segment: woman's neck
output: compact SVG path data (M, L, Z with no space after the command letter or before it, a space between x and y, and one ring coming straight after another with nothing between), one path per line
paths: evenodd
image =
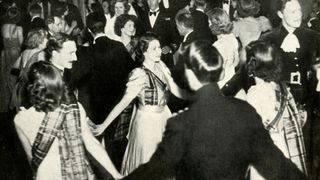
M150 59L145 59L143 63L144 66L150 70L153 71L155 70L155 61L149 60Z
M122 34L121 36L121 40L126 47L130 42L131 40L131 36L126 35Z

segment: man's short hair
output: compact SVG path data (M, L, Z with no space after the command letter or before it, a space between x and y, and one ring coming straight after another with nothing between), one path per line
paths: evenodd
M48 16L45 20L46 25L48 26L50 24L54 24L55 23L54 16Z
M42 12L42 8L39 4L36 3L32 4L29 8L29 12L33 14L41 14Z
M103 13L99 12L94 12L92 13L91 13L87 16L86 21L87 26L90 31L96 34L97 33L103 33L106 23L106 19Z
M185 27L191 29L193 29L194 25L193 20L191 13L185 12L186 13L182 13L177 16L176 21L178 24L182 24Z
M194 0L194 4L196 8L197 7L201 6L202 7L206 5L207 4L207 0Z
M277 11L281 11L282 12L283 11L285 7L288 2L293 1L294 0L278 0L276 4L276 9ZM296 1L300 3L300 1L298 0Z

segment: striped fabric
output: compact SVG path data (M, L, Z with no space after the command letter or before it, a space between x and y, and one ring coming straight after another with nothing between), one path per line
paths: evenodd
M158 77L151 71L143 66L143 68L145 71L148 77L149 81L149 83L148 87L145 88L145 104L148 105L157 105L159 104L158 99L158 92L156 83L160 85L161 88L166 89L167 87L167 85Z
M305 147L302 130L302 125L304 120L301 119L300 112L298 109L292 94L288 91L287 86L283 83L281 86L281 91L277 91L277 99L281 105L276 116L273 121L269 122L264 122L264 125L268 131L279 131L278 127L281 120L283 121L283 126L285 138L286 143L289 154L291 160L303 173L308 174L307 170L306 161L306 152ZM289 113L283 113L286 109Z
M55 111L47 113L41 124L41 125L32 148L32 158L31 163L32 167L35 172L48 152L55 138L58 138L59 142L59 147L62 177L63 180L88 180L88 172L92 172L85 155L85 148L83 142L82 137L79 108L77 103L72 104L68 105L63 104L58 108Z

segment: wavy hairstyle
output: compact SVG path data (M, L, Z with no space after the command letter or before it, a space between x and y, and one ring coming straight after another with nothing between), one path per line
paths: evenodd
M48 39L47 46L44 50L45 54L45 59L49 62L52 57L52 52L55 51L60 51L58 50L62 49L64 41L65 42L70 40L72 39L69 39L68 35L67 35L63 33L58 33L53 36L52 36Z
M281 58L277 48L270 44L270 43L259 40L257 41L251 42L246 48L246 52L247 60L246 67L249 74L260 78L268 82L274 81L275 82L280 82L282 70L282 67Z
M149 46L149 43L154 40L158 40L159 42L159 39L155 34L151 32L147 32L147 33L140 37L140 40L139 38L138 43L135 50L136 56L136 60L140 63L142 63L145 59L144 55L143 55L147 50Z
M228 34L232 32L233 27L233 23L231 22L229 17L228 15L223 9L219 8L216 8L208 10L206 14L207 14L211 23L210 28L212 33L216 35L224 34Z
M46 30L42 28L36 28L38 29L33 29L29 31L27 37L25 41L25 45L26 45L28 49L33 49L39 47L39 46L44 40L47 36L47 30Z
M111 6L110 13L113 17L115 14L115 5L117 2L122 3L123 3L124 7L124 14L127 14L129 12L130 8L129 3L128 5L128 0L112 0L111 2Z
M62 75L60 71L48 62L44 61L40 61L33 64L29 69L28 74L27 93L29 96L30 105L34 107L37 111L42 112L49 112L55 110L61 103L65 99L65 95L67 91L64 83L62 79Z
M132 21L136 26L137 18L137 17L133 15L125 14L121 14L123 15L118 16L116 19L114 26L114 30L116 35L121 36L122 33L121 30L125 25L128 21Z
M260 9L260 3L255 0L238 0L237 3L237 9L236 7L239 16L243 18L257 15L259 13ZM279 0L277 1L281 1L283 0Z

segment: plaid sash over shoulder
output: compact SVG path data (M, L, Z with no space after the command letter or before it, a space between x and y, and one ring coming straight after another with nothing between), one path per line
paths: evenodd
M148 105L157 105L159 104L158 99L158 94L157 85L158 83L163 90L168 89L167 84L165 83L151 71L143 66L142 68L144 69L148 77L149 81L149 85L146 89L145 87L145 104Z
M64 112L65 111L62 106L53 111L48 113L47 113L44 118L41 124L39 129L32 147L32 153L31 168L32 168L34 172L36 172L39 166L47 154L55 138L57 137L59 130L62 126L62 124L65 120L63 111Z
M42 122L34 143L32 149L32 158L31 162L34 172L36 172L39 166L45 157L49 150L56 137L59 141L59 147L62 176L63 180L88 180L88 172L92 172L85 155L85 148L83 142L82 137L79 108L77 103L73 104L67 105L63 104L58 108L55 111L47 113L45 117Z
M283 82L281 85L281 90L278 94L278 101L280 101L281 106L276 116L273 121L269 122L263 122L267 130L277 129L279 124L280 120L283 120L283 128L288 151L291 160L301 171L307 175L306 156L306 152L305 147L302 130L302 121L298 111L297 106L292 95L288 90L286 85ZM289 113L283 113L286 109Z

